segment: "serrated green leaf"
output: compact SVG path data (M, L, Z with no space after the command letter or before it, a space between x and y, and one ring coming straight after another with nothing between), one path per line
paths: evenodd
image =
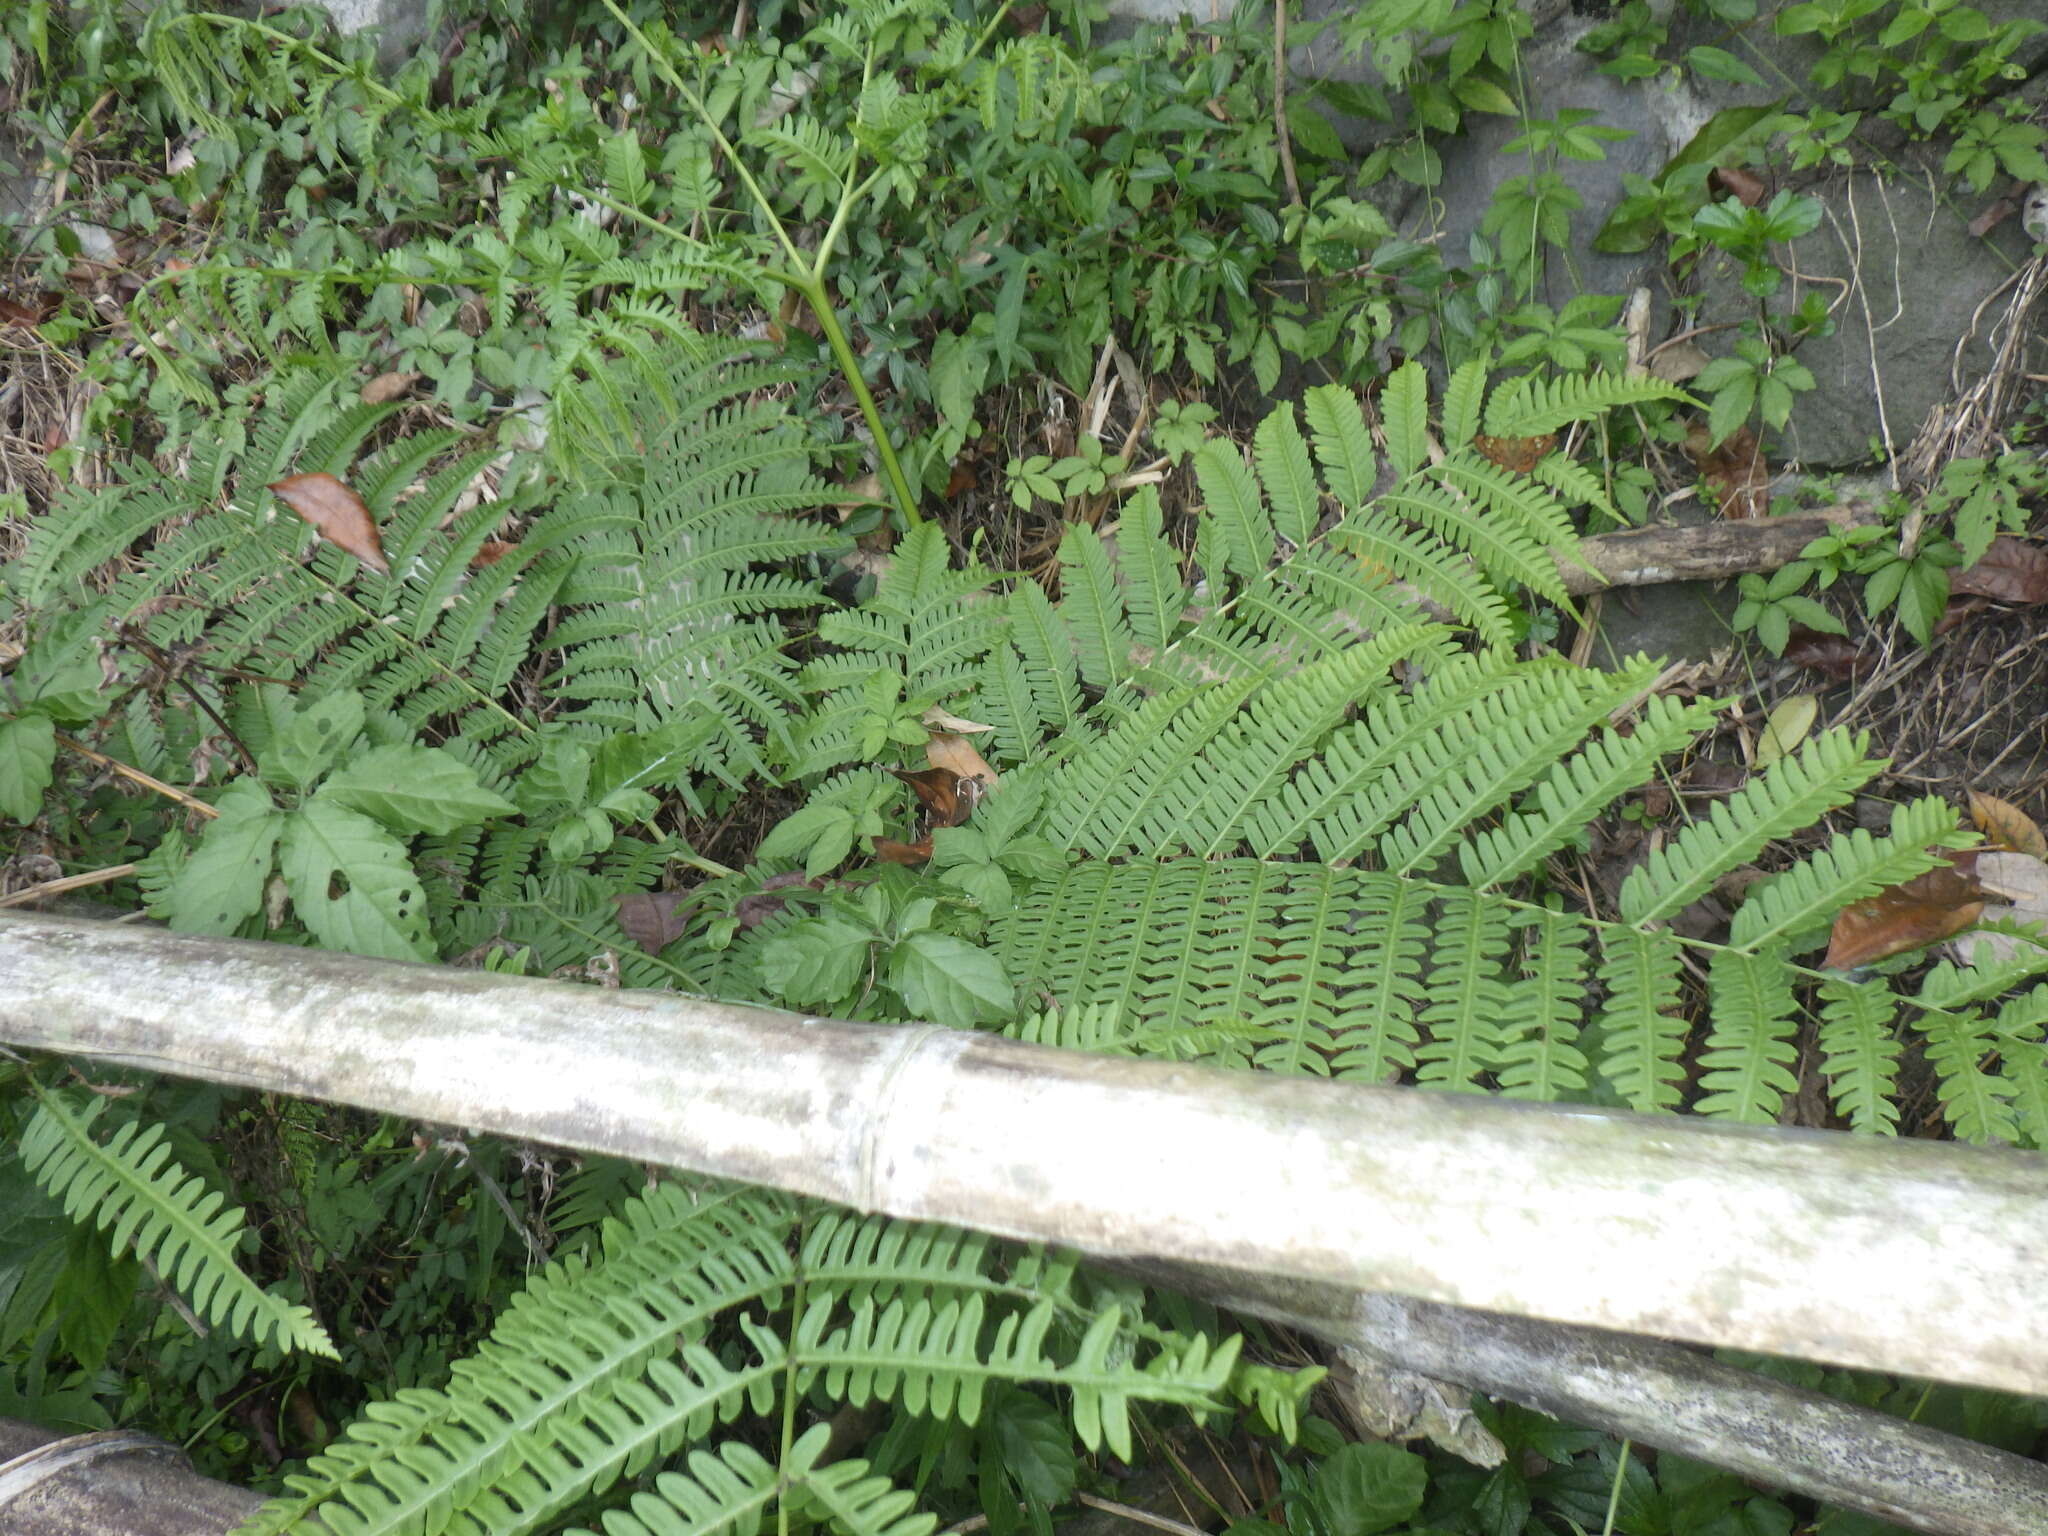
M253 778L236 779L222 793L216 805L219 816L208 825L200 843L150 910L180 932L226 936L262 909L265 885L273 867L275 849L286 819L277 811L267 791Z
M362 696L353 690L328 695L301 708L258 761L265 781L305 789L328 770L363 729L366 710Z
M799 1007L841 1002L854 996L867 965L872 932L833 917L800 920L763 947L760 963L763 981L769 992L788 1004Z
M954 936L927 931L912 934L895 945L890 954L888 980L914 1015L936 1022L961 1026L1008 1017L1013 1012L1014 990L999 961L992 952Z
M24 824L33 820L41 808L42 798L52 782L56 747L54 722L43 714L27 714L0 723L0 816Z
M374 748L328 776L314 798L334 801L371 816L394 832L444 835L494 816L514 813L518 808L508 799L480 785L475 768L438 748L409 743Z
M286 818L279 846L280 866L297 915L324 948L390 959L431 960L436 958L427 928L425 896L402 844L373 819L330 801L313 799Z

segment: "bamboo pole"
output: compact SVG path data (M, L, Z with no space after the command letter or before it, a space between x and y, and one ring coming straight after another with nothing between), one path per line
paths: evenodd
M0 914L0 1037L15 1044L342 1103L776 1186L856 1207L1070 1245L1097 1256L1166 1259L2023 1392L2048 1391L2048 1163L2032 1154L1621 1114L1075 1055L942 1028L857 1025L664 994L626 992L12 913Z

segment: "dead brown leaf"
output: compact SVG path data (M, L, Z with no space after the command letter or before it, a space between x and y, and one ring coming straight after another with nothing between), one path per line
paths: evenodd
M933 768L947 770L963 780L979 781L983 790L994 787L999 775L965 736L946 731L933 734L927 745L927 757Z
M1826 634L1795 625L1784 651L1784 659L1819 672L1838 681L1852 680L1870 669L1874 660L1863 652L1856 642L1845 636Z
M696 905L687 892L657 892L633 892L615 897L620 925L627 937L649 954L656 954L683 935Z
M2048 860L2048 840L2037 823L2018 807L2003 799L1971 789L1968 793L1969 811L1972 822L1994 848L2031 856L2038 860Z
M399 398L407 393L422 375L417 371L390 371L381 374L367 382L359 392L362 403L372 405L386 403Z
M272 483L267 487L327 540L382 574L390 571L374 517L362 499L342 481L327 473L310 473L291 477Z
M1768 515L1770 470L1755 434L1748 428L1739 429L1718 445L1712 444L1706 424L1695 422L1688 426L1684 446L1700 472L1714 490L1722 517L1733 521L1759 518Z
M1719 196L1733 196L1746 207L1757 208L1763 201L1767 192L1766 184L1753 173L1739 167L1718 167L1710 173L1709 182Z
M932 855L933 849L932 839L929 833L915 843L906 843L880 836L871 839L876 856L886 862L913 867L927 862Z
M1506 438L1477 434L1473 440L1475 449L1491 462L1520 474L1530 473L1540 461L1556 447L1558 439L1555 432L1538 436Z
M1946 862L1917 877L1844 909L1836 918L1823 967L1845 971L1926 946L1957 934L1976 922L1984 910L1984 892L1976 874L1977 853L1972 849L1951 855Z
M2008 535L1998 535L1975 564L1951 575L1951 595L1974 595L2013 605L2029 605L2048 602L2048 550L2035 543Z

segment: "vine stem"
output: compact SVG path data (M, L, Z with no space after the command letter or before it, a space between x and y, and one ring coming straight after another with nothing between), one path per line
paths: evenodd
M924 523L882 417L831 301L823 275L838 233L843 229L855 202L874 184L878 171L856 185L851 163L833 220L817 251L807 259L761 187L698 94L614 0L602 0L666 82L680 94L710 132L783 249L789 263L788 269L768 269L764 274L792 288L812 310L868 426L892 494L907 529L914 530ZM689 236L670 230L675 237L688 242ZM666 228L643 218L650 226Z

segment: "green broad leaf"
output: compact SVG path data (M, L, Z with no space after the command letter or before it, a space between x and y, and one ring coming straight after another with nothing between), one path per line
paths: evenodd
M279 849L281 870L298 916L324 948L377 957L404 960L433 960L435 954L428 931L425 896L402 843L375 820L331 801L314 799L287 817Z
M43 796L52 783L56 747L54 722L44 714L27 714L0 723L0 817L22 824L32 822L40 809Z
M1329 1528L1346 1536L1372 1536L1409 1520L1421 1507L1427 1485L1427 1467L1420 1456L1385 1443L1351 1443L1326 1458L1315 1475L1315 1497L1329 1517Z
M1688 69L1706 78L1761 87L1765 82L1758 74L1739 58L1723 49L1702 45L1689 49L1686 56Z
M992 863L957 864L943 871L940 877L943 882L964 892L985 912L996 916L1008 912L1015 898L1009 877L999 865Z
M334 764L362 730L366 711L362 695L351 690L326 696L301 708L258 760L264 781L302 789L309 787Z
M1307 153L1324 159L1341 160L1346 157L1342 140L1323 113L1307 100L1300 97L1291 97L1286 104L1286 115L1289 129L1296 146Z
M1709 411L1710 441L1715 444L1723 442L1744 424L1755 404L1756 380L1754 372L1746 372L1733 378L1713 395Z
M996 1393L987 1418L987 1435L994 1440L997 1463L1008 1471L1025 1498L1046 1506L1056 1505L1067 1497L1075 1485L1078 1464L1073 1449L1073 1436L1061 1412L1034 1394L1018 1388Z
M915 933L897 943L890 953L887 980L914 1015L942 1024L965 1026L1009 1017L1014 1010L1014 990L995 954L958 937L926 931Z
M273 866L275 849L286 820L259 781L241 777L227 786L215 804L219 816L208 825L200 842L150 909L179 932L223 936L232 935L242 923L263 909L265 887Z
M763 947L759 964L767 992L790 1005L800 1007L839 1003L855 996L867 966L873 932L835 918L816 918L799 921Z
M480 785L475 769L440 748L406 744L374 748L329 775L314 798L331 800L372 817L394 832L442 835L518 809L510 800Z

